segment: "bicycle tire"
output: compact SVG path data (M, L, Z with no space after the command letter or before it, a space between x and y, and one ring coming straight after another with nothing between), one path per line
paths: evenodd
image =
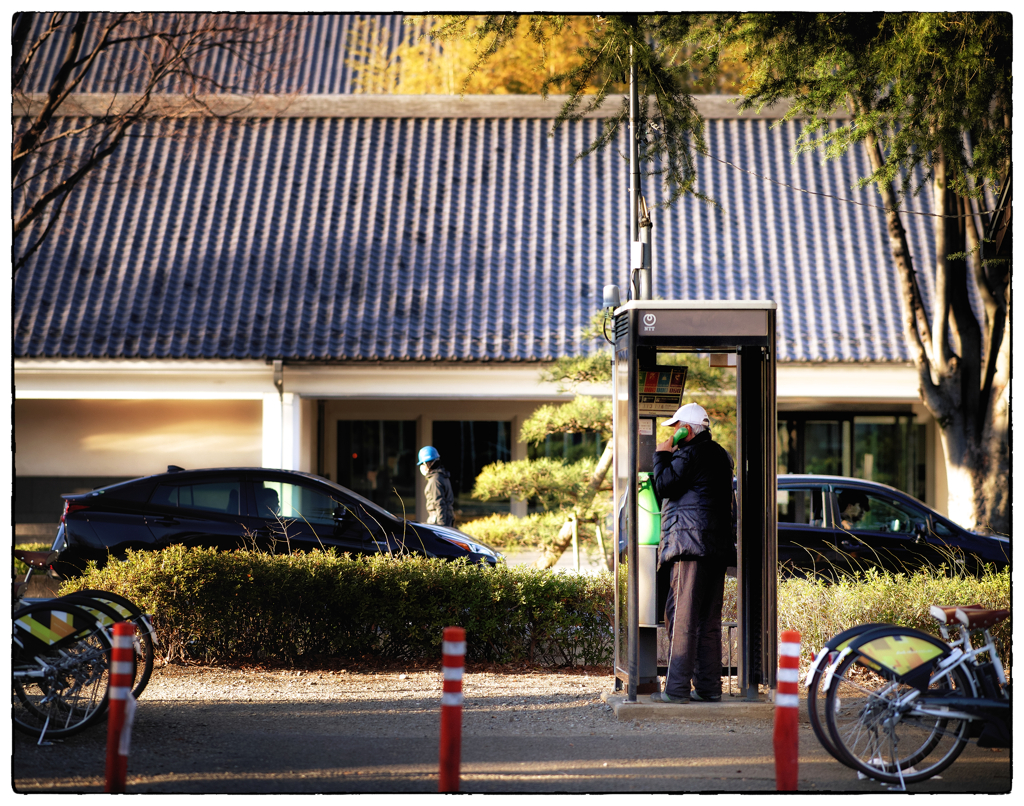
M22 608L13 616L12 637L12 719L15 729L35 737L59 739L78 733L102 719L107 711L111 642L95 615L71 603L52 600Z
M118 611L124 619L132 622L135 626L134 643L137 667L134 678L133 695L137 699L145 689L151 677L154 665L155 649L153 638L155 632L145 613L136 605L128 599L117 594L95 589L86 589L68 594L61 598L72 600L76 597L84 597L104 603Z
M846 758L833 744L829 735L824 714L826 695L820 690L829 666L835 661L835 655L859 635L885 625L870 623L853 627L839 633L827 641L815 658L815 667L807 684L808 718L813 731L819 742L831 756L845 765L850 766Z
M959 665L928 680L927 693L903 708L898 705L899 700L916 689L902 676L855 650L835 670L826 699L826 722L831 740L852 767L870 778L886 783L903 785L921 782L940 773L956 760L966 744L971 720L939 715L942 695L977 696L970 677ZM931 662L931 666L950 653L946 646L946 652Z

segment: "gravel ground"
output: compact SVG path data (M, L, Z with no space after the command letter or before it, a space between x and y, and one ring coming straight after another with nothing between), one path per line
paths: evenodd
M128 764L128 794L362 793L437 792L441 677L439 668L344 668L309 670L168 665L157 669L138 703ZM602 698L613 691L609 670L555 670L535 668L469 667L464 680L465 700L462 719L461 791L518 793L771 792L775 786L771 718L696 716L705 705L663 706L682 718L620 720ZM29 737L14 733L11 782L14 793L102 793L105 786L106 725L102 723L64 741L40 747ZM1008 792L1012 786L1009 754L971 748L942 778L913 787L918 792ZM828 757L806 725L800 725L800 790L884 793L875 782L858 780L852 772Z
M431 747L432 771L414 774L426 779L425 790L435 785L441 682L440 668L346 668L311 670L209 667L173 664L157 668L140 698L131 743L128 791L183 792L238 791L223 781L271 775L281 761L280 779L294 779L296 767L310 760L310 748L299 753L301 760L282 757L282 743L293 743L300 734L314 746L353 739L364 747L382 748L418 741ZM536 668L468 667L464 678L463 735L464 756L482 740L504 744L544 738L568 747L579 737L604 737L611 741L638 733L670 735L677 731L668 723L619 721L601 696L613 690L609 669L555 670ZM103 792L106 728L102 723L61 742L40 747L31 739L15 732L12 781L16 792ZM692 725L688 734L770 733L770 723L752 726L747 719ZM358 762L350 752L351 775L361 766L392 763L379 757ZM272 782L259 791L293 791L294 780L278 789ZM334 791L329 780L319 782L317 791ZM323 776L327 764L313 765Z

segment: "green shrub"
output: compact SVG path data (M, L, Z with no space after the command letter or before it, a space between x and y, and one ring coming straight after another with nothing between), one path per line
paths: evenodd
M566 521L566 513L559 511L533 513L525 517L519 517L509 514L497 514L473 520L459 525L460 530L497 549L505 551L526 550L536 550L554 544L562 527ZM580 523L581 542L593 532L592 526Z
M566 574L520 566L490 568L418 557L356 556L317 551L306 554L270 555L255 551L221 551L173 546L161 552L129 552L126 561L113 563L62 586L61 592L93 587L122 594L151 614L164 655L213 662L301 662L334 659L420 662L440 658L443 627L460 625L467 630L467 662L530 663L549 665L611 665L614 587L611 574ZM1010 608L1010 571L992 572L981 578L947 575L942 570L905 575L871 571L831 583L788 578L778 582L778 628L800 631L804 665L830 637L856 624L886 622L939 634L937 625L928 613L931 604L982 604L995 608ZM737 580L728 579L722 620L736 621ZM1003 622L991 631L1002 644L1003 665L1010 669L1011 629Z
M520 662L566 665L606 665L610 662L612 621L610 577L550 573L529 568L501 566L491 569L468 564L416 557L352 556L316 551L306 554L270 555L254 551L221 551L173 546L161 552L129 552L125 562L111 563L61 587L61 592L93 587L124 595L152 614L159 641L169 656L216 662L244 660L287 662L320 658L373 659L416 661L440 657L443 627L457 625L467 630L467 661Z
M938 624L928 611L932 605L960 605L981 604L991 608L1010 608L1011 598L1010 573L1008 568L998 572L991 570L981 578L947 573L944 569L918 571L910 574L893 574L873 569L844 577L833 583L791 577L780 581L777 594L779 631L792 629L801 632L802 662L808 663L818 649L832 636L855 625L875 622L910 627L940 636ZM991 633L1002 646L1001 656L1006 669L1010 667L1012 643L1011 621L1005 621L992 628Z

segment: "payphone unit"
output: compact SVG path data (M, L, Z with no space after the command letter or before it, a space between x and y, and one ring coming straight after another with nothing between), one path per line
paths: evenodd
M738 680L741 696L757 700L760 684L774 689L776 670L776 480L775 303L770 301L676 301L632 300L614 309L614 499L620 512L615 521L617 556L615 567L616 594L614 670L616 688L627 690L627 701L635 701L637 693L656 690L658 676L665 672L658 662L658 628L663 616L665 593L656 573L660 518L650 481L658 422L673 414L685 396L686 368L659 363L659 354L684 353L689 361L707 361L715 354L736 367L737 424L736 486L737 490Z

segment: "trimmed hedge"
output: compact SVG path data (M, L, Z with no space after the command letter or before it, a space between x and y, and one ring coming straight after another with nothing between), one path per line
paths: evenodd
M549 665L610 665L613 618L611 577L553 573L530 568L500 566L493 568L419 557L353 556L317 551L287 555L271 555L249 550L226 551L172 546L160 552L130 552L124 562L110 563L62 586L61 593L93 587L124 595L153 615L154 627L167 656L214 662L241 661L286 662L330 658L419 661L440 658L443 627L456 625L467 629L467 661L528 662Z
M430 662L440 658L443 627L455 625L467 629L467 661L551 665L610 666L612 658L614 584L611 575L567 574L519 566L490 568L418 557L354 556L318 551L281 556L242 550L229 552L173 546L159 552L129 552L127 559L63 584L60 593L92 587L122 594L151 614L164 655L213 663L246 661L299 663L331 659ZM1010 608L1011 593L1009 569L982 577L950 576L941 570L910 575L870 572L831 583L785 578L778 586L778 628L800 630L804 665L828 638L857 623L886 622L940 634L927 609L933 604L982 604L995 608ZM991 631L1003 647L1001 654L1007 670L1011 665L1011 622L1004 622ZM722 620L736 620L736 579L728 579Z

